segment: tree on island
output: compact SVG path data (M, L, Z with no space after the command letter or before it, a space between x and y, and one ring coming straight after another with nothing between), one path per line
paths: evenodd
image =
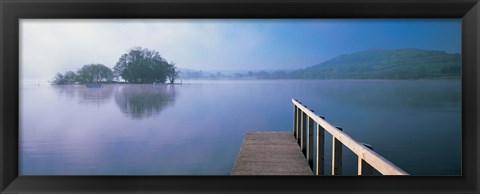
M64 75L64 80L66 84L72 84L78 81L78 78L76 73L72 71L67 71Z
M77 71L77 76L80 83L91 83L108 82L113 80L113 71L109 68L101 64L88 64L90 65L85 65Z
M178 73L173 62L169 63L156 51L143 48L137 47L122 55L119 59L114 68L114 71L117 76L121 76L124 80L130 83L165 83L168 78L171 84L178 77Z
M52 84L57 85L62 85L67 84L65 80L65 76L63 74L59 73L58 72L55 76L53 82L52 80Z
M172 62L168 64L166 73L168 79L170 83L174 83L176 78L180 77L179 76L179 72L176 67L175 65L176 64Z
M72 71L67 71L65 74L57 73L52 82L53 84L57 85L74 84L76 82L78 82L78 78L76 74Z
M126 82L133 83L165 83L167 79L170 83L174 83L175 79L179 77L179 72L173 62L168 63L157 51L137 47L122 55L116 64L113 71L109 68L101 64L91 64L85 65L76 72L70 71L66 72L65 74L57 73L52 82L55 85L59 85L79 83L84 84L91 83L112 82L114 78L123 78Z
M67 71L65 74L57 73L52 83L53 84L58 85L73 84L77 82L83 84L87 83L91 83L108 82L113 80L113 71L109 68L101 64L88 64L79 69L76 73L72 71Z

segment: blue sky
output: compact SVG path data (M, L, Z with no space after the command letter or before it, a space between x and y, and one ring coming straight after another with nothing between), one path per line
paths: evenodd
M271 50L263 54L269 55L280 56L278 54L283 52L295 56L311 57L316 58L321 57L320 61L340 55L368 49L377 48L395 49L398 48L416 48L434 50L443 50L452 53L459 53L461 46L461 26L459 20L339 20L318 21L291 22L284 24L278 24L272 29L279 32L274 34L271 38Z
M166 20L76 20L64 19L60 20L22 19L20 26L20 60L22 79L37 79L50 80L56 72L64 72L68 70L75 70L86 64L100 63L112 68L120 56L131 48L139 46L155 50L168 60L176 63L178 67L210 71L263 70L300 69L323 62L339 55L375 48L395 49L400 48L415 48L433 50L441 50L451 53L461 53L461 21L457 19L330 19L304 20Z

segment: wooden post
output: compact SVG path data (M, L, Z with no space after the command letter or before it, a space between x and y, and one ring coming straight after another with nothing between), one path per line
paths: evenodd
M333 136L332 139L332 175L342 175L342 143ZM342 132L342 128L340 127L335 127L338 129Z
M314 121L310 116L309 119L308 131L307 151L307 161L309 165L312 169L313 171L313 159L314 139L313 140L314 134ZM312 112L314 111L312 110L311 110Z
M302 117L302 123L303 123L301 131L302 131L301 140L301 147L302 153L303 153L305 157L306 155L306 148L307 132L307 117L308 117L305 112L303 112Z
M324 150L324 146L325 142L324 133L325 130L318 124L317 123L317 127L316 146L316 158L315 175L324 175L324 155L325 151Z
M296 129L296 135L297 133L296 140L298 144L299 142L300 131L301 125L301 114L302 110L301 109L297 107L296 124L297 124Z
M294 107L293 122L293 133L295 138L297 138L298 134L297 133L297 113L298 109L296 105L294 103Z
M301 129L303 124L302 121L302 115L303 111L299 108L301 107L297 107L297 123L296 134L297 132L296 140L298 145L301 145ZM303 104L297 100L296 101L301 105Z
M300 118L299 122L298 135L297 142L300 147L302 147L302 143L303 129L302 131L304 124L305 126L304 119L304 114L302 110L300 110L299 113L299 120Z
M366 162L359 156L358 159L358 175L372 175L373 173L373 167ZM373 150L373 146L372 146L368 144L362 143L362 145L363 145L368 148L368 149Z

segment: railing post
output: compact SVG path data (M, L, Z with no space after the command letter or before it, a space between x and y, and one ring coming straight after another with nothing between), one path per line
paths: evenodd
M293 105L294 109L293 120L293 133L295 138L297 138L298 134L297 133L297 113L298 109L296 105L294 103Z
M297 119L296 124L297 124L296 131L297 137L296 135L296 140L299 145L300 143L300 137L299 137L300 135L301 123L302 125L301 120L301 115L302 111L298 106L297 109L297 114L296 121Z
M308 124L307 148L307 152L306 157L307 155L307 161L312 170L313 170L313 157L314 139L313 141L314 133L314 122L313 118L309 117L308 118ZM312 112L314 111L312 110L311 110Z
M319 125L321 124L317 124L316 139L316 151L315 155L316 157L315 162L316 160L315 171L315 175L324 175L324 152L325 154L324 147L325 141L324 134L325 130ZM326 119L324 117L320 116L322 119Z
M366 162L359 156L358 159L358 175L372 175L373 173L373 167ZM372 146L368 144L362 143L364 146L371 150L373 150L373 146Z
M303 119L304 115L303 112L300 108L299 111L299 124L298 133L297 142L300 147L302 146L302 141L303 131L302 131L304 123L304 117Z
M307 131L307 117L308 117L305 112L302 112L302 123L303 123L301 131L302 135L301 136L301 147L302 153L303 153L305 157L306 155L306 147Z
M342 175L342 143L333 136L332 139L332 175ZM344 130L340 127L335 127L341 131Z

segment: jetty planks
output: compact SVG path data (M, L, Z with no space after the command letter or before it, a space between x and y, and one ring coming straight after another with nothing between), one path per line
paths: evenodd
M247 132L245 136L231 173L233 175L313 175L313 172L309 166L306 159L291 132Z

